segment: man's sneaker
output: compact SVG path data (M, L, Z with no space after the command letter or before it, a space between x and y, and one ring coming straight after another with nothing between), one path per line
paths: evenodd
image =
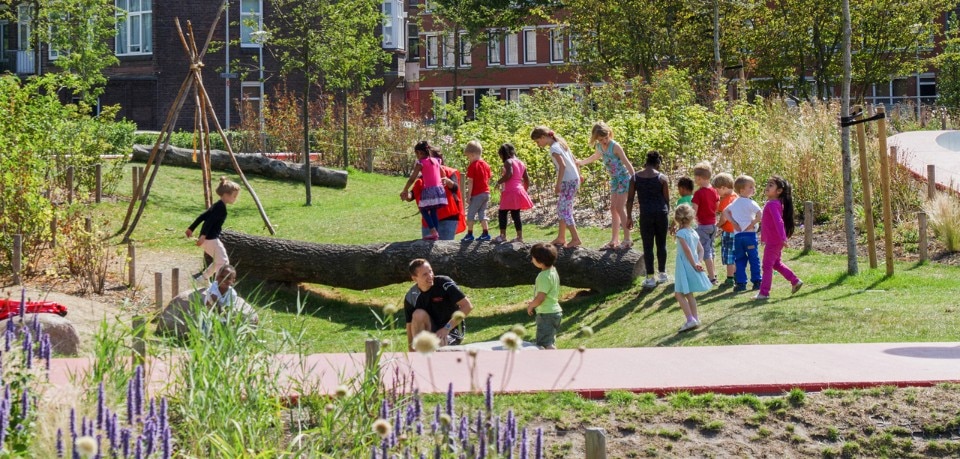
M491 236L488 234L483 234L475 239L478 241L489 241L491 240Z
M659 284L660 283L664 283L668 282L668 277L666 273L664 272L659 272L657 276L656 282Z
M648 289L652 289L656 287L657 286L657 282L654 278L650 277L646 278L642 284L642 287Z
M767 295L763 295L758 293L752 298L755 300L765 300L769 299L769 296Z
M760 283L758 282L754 282L753 284L752 282L752 286L751 290L759 290L760 288Z
M461 242L471 242L475 240L474 235L469 233L466 236L461 239Z
M733 292L742 292L747 290L746 285L746 283L735 283L734 287L733 288Z
M799 280L792 286L791 293L791 294L795 294L803 286L803 282L800 280Z
M695 319L690 319L683 325L679 328L678 333L680 333L688 331L693 329L699 327L700 323Z

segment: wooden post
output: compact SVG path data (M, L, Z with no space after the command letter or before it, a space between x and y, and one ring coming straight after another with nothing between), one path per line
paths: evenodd
M601 428L587 428L585 432L585 455L586 459L607 459L606 449L605 430Z
M68 203L72 203L73 199L74 185L73 187L74 181L74 167L70 165L67 169L67 193L68 191L67 197Z
M885 117L878 120L878 136L880 151L881 190L883 206L885 248L886 272L888 276L893 275L894 271L893 260L893 243L892 239L893 235L892 206L890 199L890 168L889 159L887 155L887 144L886 121ZM883 105L876 108L878 113L886 113ZM890 147L891 155L895 157L895 147Z
M134 166L132 169L132 201L136 201L138 198L139 178L138 167Z
M863 195L863 204L865 224L867 232L867 239L869 263L871 269L877 268L876 241L874 218L873 219L871 180L869 173L869 161L867 153L864 122L856 125L857 127L856 131L858 146L862 189Z
M155 272L155 304L158 310L162 310L163 306L163 301L162 286L162 272Z
M51 220L50 226L51 236L51 248L56 248L57 242L57 217L58 216L54 215Z
M146 345L145 341L146 323L144 317L139 315L134 315L132 322L132 355L135 364L142 364L146 356Z
M92 232L92 219L89 217L85 217L85 225L84 227L86 232Z
M947 120L946 111L944 110L940 110L940 124L941 130L947 130Z
M936 184L935 169L935 165L929 164L927 167L927 187L928 199L933 199L936 195Z
M129 288L136 288L136 258L135 247L133 242L128 242L128 253L129 273L128 271L129 279L128 284Z
M102 199L102 164L95 164L95 203L101 203Z
M175 298L179 293L179 284L180 272L179 268L172 268L171 287L171 298Z
M378 372L378 357L380 350L380 341L376 339L367 339L365 342L365 354L366 370L369 372Z
M813 208L813 201L804 201L804 252L808 252L812 250L813 228L814 221Z
M372 173L374 166L374 152L373 148L366 148L366 168L368 173Z
M13 237L13 257L12 261L13 279L14 284L19 285L21 284L21 277L22 245L22 234L15 234Z
M919 252L920 262L926 262L928 259L928 248L927 225L927 216L925 212L922 211L917 213L918 218L919 246Z

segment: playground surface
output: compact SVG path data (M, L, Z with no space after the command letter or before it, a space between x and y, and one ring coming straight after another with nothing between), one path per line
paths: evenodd
M950 189L956 192L960 192L960 131L940 131L916 131L900 133L888 138L888 145L898 147L897 160L911 171L917 177L924 180L929 180L927 165L935 166L935 180L939 189Z

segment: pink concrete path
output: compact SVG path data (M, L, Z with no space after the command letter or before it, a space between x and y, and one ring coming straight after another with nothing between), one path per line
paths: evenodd
M944 382L960 382L960 343L869 343L859 344L761 345L629 348L543 351L478 351L475 360L465 352L439 352L428 357L414 353L389 353L383 357L383 373L388 384L392 384L397 374L410 378L422 392L445 392L450 382L458 394L482 388L488 374L492 374L492 387L499 393L524 393L546 391L573 391L588 397L601 397L610 390L663 393L682 391L694 392L777 394L794 388L815 391L830 388L859 388L885 385L900 386L928 386ZM364 371L364 355L360 354L315 354L301 360L291 355L278 356L277 363L283 370L282 382L289 384L291 397L297 396L295 387L317 387L316 391L332 393L341 382ZM69 374L79 374L90 364L86 359L57 359L52 362L51 379L54 385L70 384ZM152 387L162 392L169 377L167 362L153 360L147 365Z
M940 190L952 190L960 194L960 131L940 131L914 131L897 134L888 138L888 145L898 147L897 161L907 167L916 177L928 181L927 165L935 165L935 180Z

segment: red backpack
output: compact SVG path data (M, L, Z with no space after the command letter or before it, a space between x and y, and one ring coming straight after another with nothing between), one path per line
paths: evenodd
M26 301L24 310L26 314L43 313L51 313L66 317L67 311L66 306L54 302L42 301ZM21 302L17 300L7 299L0 299L0 320L4 320L19 314Z

